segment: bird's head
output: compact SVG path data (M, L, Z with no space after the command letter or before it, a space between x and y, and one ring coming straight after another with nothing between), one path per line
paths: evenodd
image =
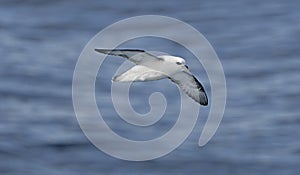
M177 65L184 65L186 69L190 70L189 69L189 67L185 64L185 60L179 57L175 57L175 61Z
M172 63L173 62L174 62L178 65L185 65L185 60L179 57L173 57Z
M183 58L174 56L164 55L159 57L161 58L168 62L173 63L174 63L180 66L185 66L188 70L188 66L185 65L185 60Z

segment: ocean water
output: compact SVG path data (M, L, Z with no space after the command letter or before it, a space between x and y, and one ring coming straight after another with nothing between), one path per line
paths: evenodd
M272 0L260 1L256 0L232 1L184 1L180 2L162 1L131 1L127 2L111 1L78 1L56 0L52 1L34 0L23 1L15 0L1 0L0 5L0 167L0 174L14 175L21 174L60 174L64 175L87 174L231 174L300 174L300 134L300 92L300 43L299 2L291 0L286 1ZM216 134L205 147L197 147L198 139L210 108L201 108L199 119L192 133L182 145L170 154L158 159L142 162L133 162L120 160L107 155L93 146L83 133L76 119L72 103L72 79L76 63L83 48L94 35L107 26L125 18L146 14L163 15L179 19L193 26L207 38L217 52L223 66L227 83L227 102L224 117ZM139 140L154 138L166 132L177 120L170 114L177 113L179 105L176 86L166 80L141 84L134 84L131 91L133 107L137 112L144 113L150 110L147 97L154 91L162 91L170 103L160 125L138 132L135 127L131 128L119 119L109 100L110 80L116 70L124 60L116 58L105 61L97 77L96 87L97 103L106 121L113 129L127 137ZM209 81L200 65L195 63L188 53L178 45L153 38L147 38L126 43L122 46L173 53L185 57L193 73L198 77L205 87L210 92ZM103 84L100 79L108 83Z

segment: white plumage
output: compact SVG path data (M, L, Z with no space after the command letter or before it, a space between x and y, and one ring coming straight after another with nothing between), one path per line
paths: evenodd
M119 56L123 57L136 64L136 65L127 71L121 74L114 77L112 81L121 82L148 81L159 80L165 78L169 78L173 82L177 84L187 95L202 105L206 106L208 103L208 99L204 89L200 82L192 75L188 68L185 64L185 60L179 57L171 56L167 55L159 56L155 56L142 50L126 49L95 49L97 52L110 55Z

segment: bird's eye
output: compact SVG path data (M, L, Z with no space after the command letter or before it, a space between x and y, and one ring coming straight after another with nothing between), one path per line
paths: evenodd
M179 62L176 62L177 65L181 65L183 63Z

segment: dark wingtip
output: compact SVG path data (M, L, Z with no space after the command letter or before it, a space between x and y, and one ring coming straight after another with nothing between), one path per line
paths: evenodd
M94 51L101 53L105 53L105 49L96 49L98 48L94 49Z
M208 105L208 101L207 100L203 102L200 102L201 105L206 106Z
M203 87L203 90L202 90L204 94L204 96L205 98L201 101L200 102L201 105L206 106L208 105L208 98L206 93Z

